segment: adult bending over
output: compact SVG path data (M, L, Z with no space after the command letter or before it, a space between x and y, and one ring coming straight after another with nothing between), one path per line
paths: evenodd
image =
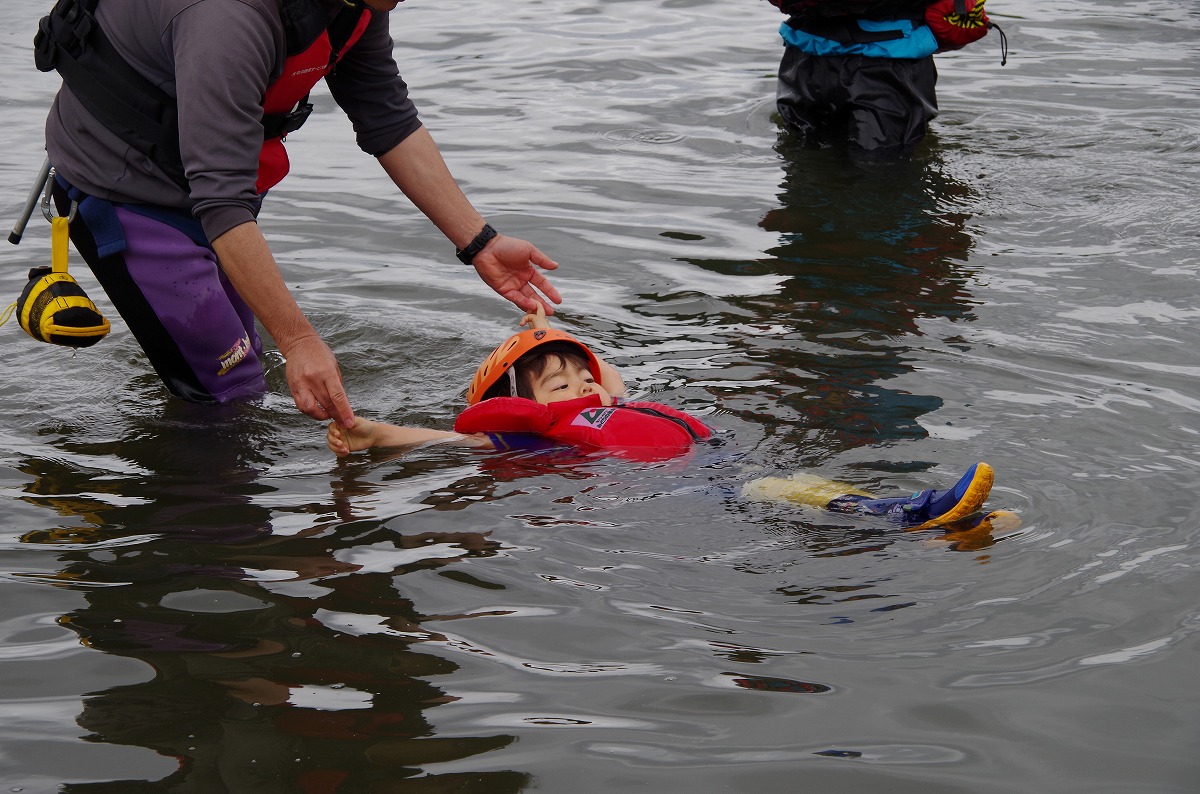
M393 56L388 16L400 0L63 0L42 22L35 46L39 69L57 69L65 79L46 120L46 146L55 171L54 193L60 210L78 201L70 236L171 393L199 403L223 403L265 393L257 317L286 359L287 382L300 412L351 427L355 418L334 356L290 294L256 220L263 197L289 170L283 140L308 115L307 92L322 78L355 128L359 148L375 156L394 183L441 231L491 288L527 312L562 300L541 270L558 266L529 242L497 234L463 194L419 118Z

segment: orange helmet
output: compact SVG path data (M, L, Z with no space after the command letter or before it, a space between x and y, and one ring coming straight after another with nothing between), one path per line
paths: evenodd
M489 355L476 371L466 391L466 401L469 406L480 402L489 389L507 373L511 372L514 365L523 355L543 345L554 342L565 343L577 346L588 362L588 369L597 382L601 382L602 375L598 359L589 348L571 335L557 329L533 329L522 331L508 338ZM510 395L516 396L514 376Z

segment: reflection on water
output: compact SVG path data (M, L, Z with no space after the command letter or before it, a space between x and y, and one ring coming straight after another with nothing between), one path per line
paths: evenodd
M762 378L766 384L752 392L731 393L722 400L723 407L753 421L767 412L776 418L805 465L816 465L849 448L887 444L927 435L917 418L940 407L940 398L888 386L897 376L913 371L911 350L921 344L920 320L937 316L954 321L971 320L975 301L966 288L970 277L966 264L973 239L965 227L971 198L968 187L943 171L937 156L926 151L897 159L873 159L805 146L785 132L777 145L785 175L778 195L779 207L768 212L759 225L780 235L779 243L751 271L785 277L774 294L729 300L742 315L728 317L754 329L733 339L742 371L766 370L745 379ZM738 275L749 269L744 262L692 259L694 265L723 274Z
M153 672L147 680L88 691L75 721L91 743L143 748L178 762L178 769L164 778L68 783L66 791L108 791L114 786L179 791L389 791L418 778L423 791L523 791L534 779L499 756L482 769L438 772L436 765L486 756L516 741L511 725L652 728L653 722L620 719L586 710L498 715L443 735L431 710L459 701L458 688L444 685L461 671L449 651L485 658L517 670L557 675L661 676L658 664L555 655L552 645L519 656L467 628L448 634L446 622L514 615L513 607L489 607L429 614L407 592L406 581L430 572L494 598L506 586L459 564L496 558L511 549L481 526L479 514L456 520L455 515L523 492L551 491L560 513L535 500L537 513L512 512L510 517L546 533L569 526L619 534L624 522L607 515L613 503L659 512L661 499L743 511L729 485L731 457L719 447L689 464L647 466L640 482L616 484L639 470L575 456L529 454L482 456L464 471L457 459L377 454L340 465L326 494L307 500L279 493L261 451L271 430L255 406L224 409L224 431L215 432L202 408L169 402L160 416L133 423L117 441L66 438L56 443L72 460L120 458L127 473L104 476L68 463L29 457L18 467L30 480L20 500L46 513L43 527L25 528L19 543L43 553L44 568L12 574L15 580L75 592L82 603L57 617L92 652L141 661ZM717 641L709 651L715 663L743 668L715 673L713 686L755 693L825 695L834 687L811 678L747 672L779 654L772 649ZM878 551L902 535L886 524L850 526L812 526L802 545L815 559ZM430 478L440 481L415 488L413 511L431 511L456 530L412 531L409 515L377 515L377 504L397 507L382 490ZM876 587L867 582L801 592L786 586L776 589L786 601L801 605L832 597L845 608ZM703 613L657 602L642 608L648 614L708 620ZM546 583L603 592L587 579L543 574ZM162 444L162 428L169 424L171 443ZM959 543L952 527L943 542ZM526 620L540 610L523 607Z
M527 775L505 770L474 774L423 775L426 764L465 758L509 745L511 734L436 737L425 711L453 700L435 682L458 669L454 662L414 650L418 642L445 638L422 628L423 621L462 619L479 615L423 615L404 593L403 574L444 568L463 558L491 556L501 545L479 532L401 534L385 522L356 515L353 503L368 492L350 476L329 503L304 505L312 525L283 535L272 531L272 511L255 498L268 490L259 481L251 445L212 432L205 422L175 427L175 439L189 451L184 459L159 457L168 448L156 443L121 443L121 455L145 474L85 486L67 466L41 470L45 461L26 461L31 483L25 500L55 512L62 527L25 532L21 542L54 549L58 570L21 577L80 592L85 604L58 618L90 649L142 661L154 671L150 681L88 693L77 721L88 741L144 747L180 762L178 771L160 781L120 781L121 787L154 783L171 791L387 791L405 779L422 773L424 790L520 790ZM62 786L67 791L115 790L107 783ZM115 451L95 445L73 452L99 455ZM222 473L219 478L197 478L196 470Z

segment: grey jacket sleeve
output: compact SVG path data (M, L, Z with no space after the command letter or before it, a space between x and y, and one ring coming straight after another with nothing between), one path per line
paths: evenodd
M238 2L206 0L182 10L166 31L163 44L173 52L175 89L178 100L181 157L191 188L192 212L201 222L210 241L236 226L254 219L259 201L256 188L259 158L263 141L261 101L267 86L282 65L282 29L277 19L264 18L256 9Z

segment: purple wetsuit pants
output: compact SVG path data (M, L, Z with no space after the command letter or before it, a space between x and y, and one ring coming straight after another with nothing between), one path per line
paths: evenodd
M222 403L261 396L267 389L260 361L262 346L252 313L230 283L194 219L177 211L133 205L121 206L70 191L80 204L70 227L71 239L140 345L165 386L174 395L197 403ZM60 184L55 194L61 212L69 200Z

